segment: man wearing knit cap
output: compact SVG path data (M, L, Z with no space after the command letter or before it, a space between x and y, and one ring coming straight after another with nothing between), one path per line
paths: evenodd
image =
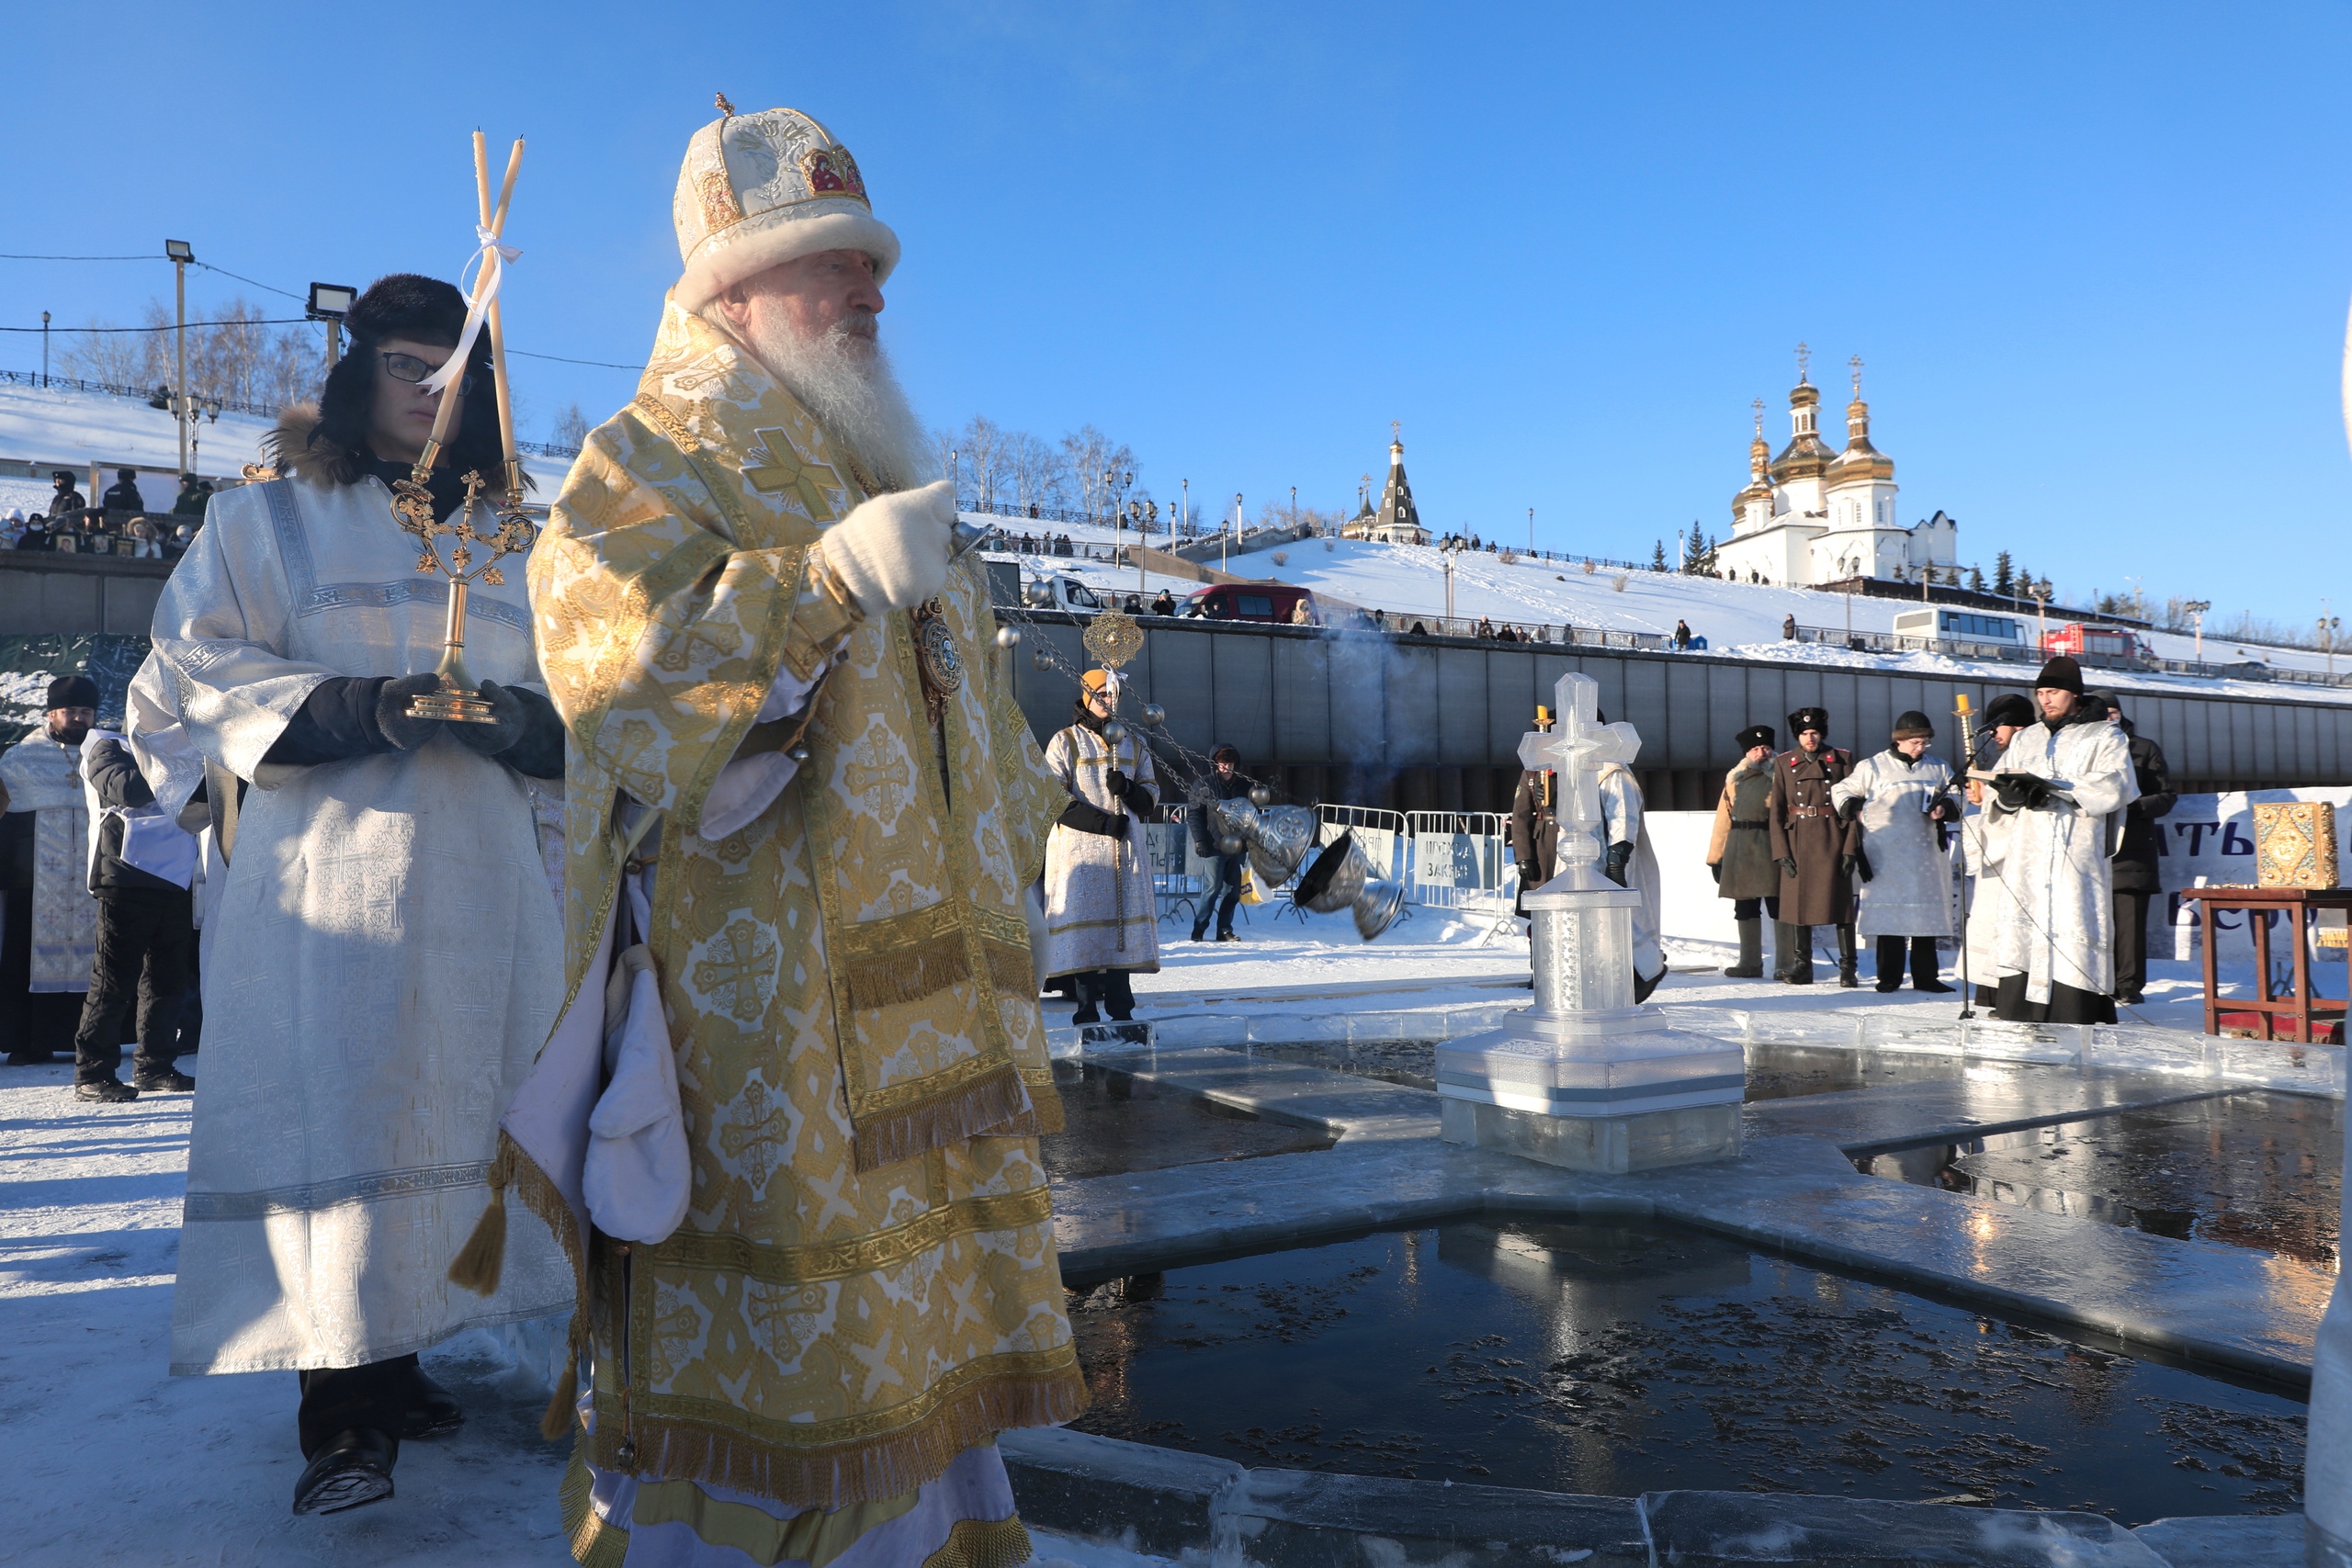
M2100 708L2086 705L2080 668L2071 657L2051 658L2037 678L2034 698L2041 720L2018 732L1997 761L1985 823L1984 861L1988 874L1998 877L2015 915L1996 933L1996 1016L2012 1021L2113 1022L2113 925L2111 857L2120 840L2126 807L2139 794L2127 739Z
M100 692L94 681L79 673L55 678L46 688L43 728L0 754L0 790L6 796L0 847L6 850L6 908L0 949L0 1034L10 1066L44 1065L55 1051L70 1050L96 956L97 904L88 888L89 813L79 768L80 746L96 721Z
M1859 936L1876 941L1877 990L1887 993L1900 988L1907 953L1915 989L1940 994L1952 988L1939 979L1938 941L1951 935L1952 871L1942 824L1957 815L1957 803L1950 794L1953 772L1943 760L1926 753L1934 730L1926 716L1908 710L1895 719L1888 750L1861 761L1830 793L1843 820L1859 825L1862 834L1858 867L1867 867L1860 893Z
M823 125L790 108L739 115L726 102L688 144L673 209L682 260L637 397L588 437L529 563L542 665L570 731L565 1015L504 1122L522 1205L558 1223L579 1273L572 1348L587 1378L548 1413L579 1434L562 1510L573 1553L598 1565L819 1559L837 1567L1026 1560L996 1434L1069 1419L1087 1403L1066 1314L1036 1136L1062 1126L1039 1010L1027 896L1073 795L1046 766L1000 669L985 576L952 555L955 505L880 345L876 322L899 251L852 154Z

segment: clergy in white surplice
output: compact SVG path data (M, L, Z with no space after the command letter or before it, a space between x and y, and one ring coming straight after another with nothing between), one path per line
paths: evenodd
M466 654L495 722L445 722L410 715L413 696L437 690L447 580L419 570L417 544L396 525L388 481L402 478L428 435L436 396L419 384L458 343L465 303L447 283L399 275L374 284L349 313L352 350L329 376L319 407L290 410L273 437L279 477L220 493L157 606L153 644L188 741L242 795L222 886L211 898L203 965L208 1074L195 1105L172 1334L172 1371L186 1374L292 1370L302 1372L297 1512L330 1511L389 1495L399 1440L450 1428L462 1413L416 1366L415 1353L465 1329L569 1309L572 1273L544 1223L503 1202L497 1122L548 1032L562 1003L562 926L542 855L541 819L561 812L562 730L539 682L522 570L473 585ZM460 503L449 475L499 471L485 349L449 395L471 393L433 486L436 515ZM451 1266L478 1230L503 1224L503 1267L487 1296L452 1283Z
M2061 655L2049 660L2037 679L2034 698L2042 718L2017 733L1996 762L1992 801L1985 814L1984 863L2001 883L2014 917L1996 932L1997 1016L2019 1022L2113 1023L2112 855L2120 843L2125 807L2140 793L2127 738L2103 707L2086 705L2080 671L2075 660Z
M0 784L11 821L0 840L14 861L28 847L29 867L12 866L0 945L0 1034L11 1066L46 1064L56 1051L70 1050L94 964L97 906L88 886L89 814L78 766L80 745L96 721L99 688L85 675L73 674L51 680L45 694L43 727L0 754Z

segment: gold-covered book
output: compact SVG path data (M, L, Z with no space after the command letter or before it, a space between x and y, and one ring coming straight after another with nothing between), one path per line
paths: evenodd
M2326 889L2339 886L2334 805L2324 801L2259 803L2253 806L2258 886Z

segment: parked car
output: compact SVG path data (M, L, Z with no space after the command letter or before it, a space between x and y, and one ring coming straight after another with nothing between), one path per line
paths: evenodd
M1306 604L1309 618L1319 620L1310 590L1277 583L1218 583L1195 592L1187 600L1182 613L1188 616L1216 619L1294 624L1300 603Z

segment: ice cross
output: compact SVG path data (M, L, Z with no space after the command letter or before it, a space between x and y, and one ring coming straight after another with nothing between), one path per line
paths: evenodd
M1572 672L1560 676L1555 690L1557 726L1553 732L1531 731L1523 736L1517 755L1529 771L1555 770L1561 777L1562 829L1556 853L1559 874L1566 888L1600 888L1606 886L1595 869L1602 853L1599 839L1602 824L1598 782L1600 770L1611 763L1629 764L1637 757L1641 744L1637 730L1629 723L1600 724L1598 716L1598 682L1589 675Z

